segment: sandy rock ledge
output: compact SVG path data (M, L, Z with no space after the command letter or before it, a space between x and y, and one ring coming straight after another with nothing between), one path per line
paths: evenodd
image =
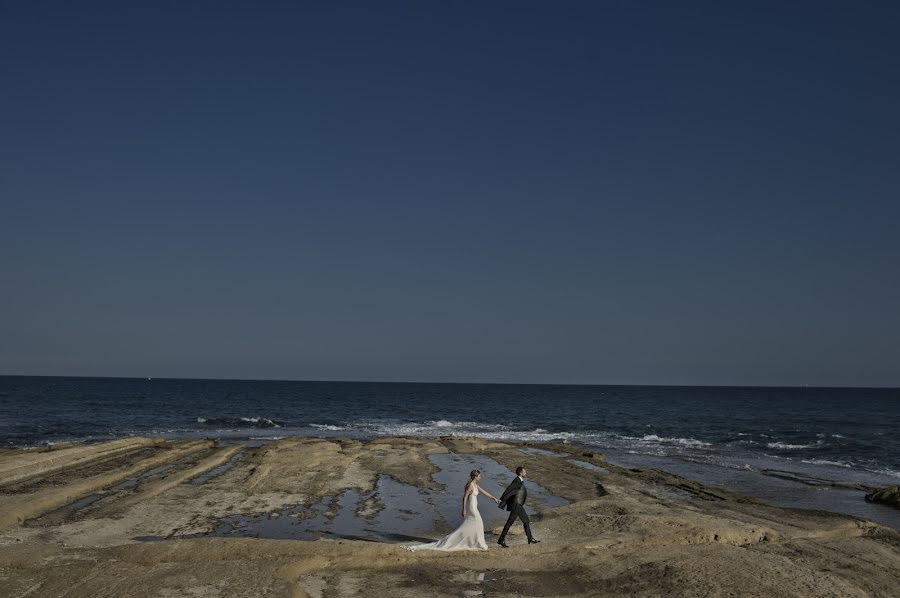
M203 441L166 442L156 439L131 439L93 445L70 445L54 451L0 450L0 597L216 597L449 596L896 596L900 583L900 532L876 524L836 514L770 507L747 497L657 471L625 471L573 446L513 445L472 438L351 440L335 438L289 438L259 447ZM203 536L220 529L223 519L238 516L273 518L292 512L299 519L339 512L339 493L352 491L368 498L355 516L373 520L384 510L379 493L385 479L433 493L455 493L457 488L439 482L438 458L462 458L468 455L490 459L508 469L525 463L533 481L569 504L541 510L532 520L540 544L527 546L522 535L510 535L510 549L500 549L489 532L487 552L409 553L400 539L376 541L337 536L306 540ZM437 525L427 536L436 538L441 532Z

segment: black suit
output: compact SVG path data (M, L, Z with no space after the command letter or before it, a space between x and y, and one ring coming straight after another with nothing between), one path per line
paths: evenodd
M533 538L530 527L530 520L524 508L524 504L527 499L527 489L522 479L521 480L517 475L500 497L500 508L506 508L510 513L508 519L499 538L499 542L504 542L509 529L517 517L521 520L524 526L527 538L531 541Z

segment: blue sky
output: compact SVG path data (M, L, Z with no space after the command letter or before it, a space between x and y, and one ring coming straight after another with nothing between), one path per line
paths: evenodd
M0 281L0 374L581 383L900 386L900 167L899 11L895 3L534 2L252 2L54 3L8 3L0 9Z

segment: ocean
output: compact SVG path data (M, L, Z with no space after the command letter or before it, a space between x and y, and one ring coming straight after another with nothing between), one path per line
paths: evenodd
M573 443L603 452L611 463L628 467L661 469L759 497L775 505L838 511L900 527L899 511L863 501L864 489L900 483L900 389L528 385L86 378L0 376L0 447L32 447L71 441L96 441L134 435L180 438L211 437L227 442L245 438L258 442L290 436L346 436L350 437L474 435L497 440Z

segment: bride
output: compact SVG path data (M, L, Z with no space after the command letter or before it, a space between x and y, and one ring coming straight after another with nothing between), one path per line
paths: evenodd
M408 546L407 549L412 551L421 550L439 550L444 551L467 550L488 550L484 537L484 526L477 504L477 497L481 492L499 504L499 500L481 487L478 483L482 474L478 469L470 472L470 480L466 483L462 506L463 522L458 528L442 539L430 543Z

